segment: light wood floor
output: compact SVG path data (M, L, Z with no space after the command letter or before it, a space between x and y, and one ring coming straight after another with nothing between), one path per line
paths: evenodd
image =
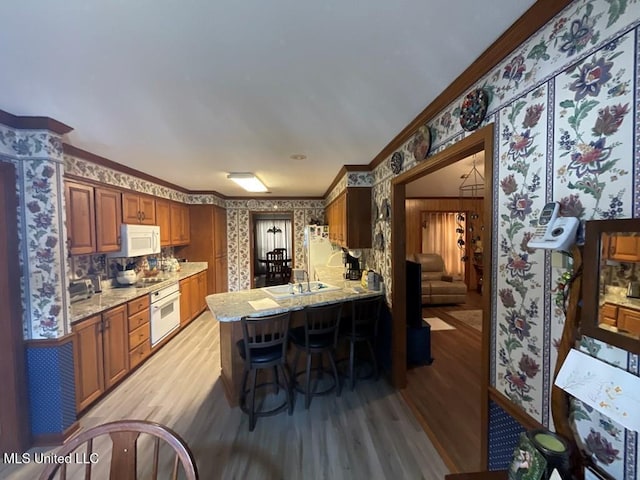
M148 419L168 425L182 435L193 450L202 479L404 479L443 479L448 470L400 394L383 381L357 383L355 393L346 388L339 399L333 395L313 398L309 411L305 410L303 401L299 397L293 416L283 414L259 419L254 432L248 432L248 417L237 408L231 409L226 402L219 379L218 328L210 313L205 313L80 419L82 429L112 420L128 418ZM20 467L0 464L0 479L35 479L42 468L32 464ZM99 469L107 465L103 462L97 465ZM102 473L95 478L106 478Z
M412 368L407 371L408 386L402 393L434 441L441 446L445 460L452 471L463 472L471 472L480 470L481 463L480 452L480 402L481 332L446 314L455 310L481 309L481 295L469 291L466 304L451 306L436 306L423 308L423 317L438 317L455 327L455 330L433 331L431 335L431 352L434 360L431 365Z

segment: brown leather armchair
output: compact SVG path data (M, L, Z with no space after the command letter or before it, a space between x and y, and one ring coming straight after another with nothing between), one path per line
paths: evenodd
M431 253L415 253L408 256L408 260L416 262L421 265L421 290L422 304L458 304L466 302L467 286L462 280L455 279L445 271L444 261L439 254Z

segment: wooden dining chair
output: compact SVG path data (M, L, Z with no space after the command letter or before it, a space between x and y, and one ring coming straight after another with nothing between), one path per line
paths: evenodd
M266 253L267 269L266 281L267 285L275 285L285 283L286 267L285 256L281 249L277 249L278 251L274 250Z
M194 457L185 441L175 432L164 425L144 420L121 420L100 425L84 431L73 437L56 452L56 456L63 457L70 455L81 462L85 480L108 478L101 472L92 478L92 468L107 460L103 457L108 454L94 449L94 439L108 435L112 443L109 476L109 480L137 480L138 467L151 468L151 477L145 471L144 478L158 479L159 469L159 454L161 445L168 445L174 452L171 479L177 480L180 463L186 480L195 480L199 478ZM40 476L40 480L66 479L70 463L48 463ZM153 438L153 459L150 465L138 461L138 440L142 433ZM73 475L75 471L68 474Z

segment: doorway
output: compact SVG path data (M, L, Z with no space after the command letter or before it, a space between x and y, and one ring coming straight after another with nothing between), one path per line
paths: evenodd
M269 267L267 260L268 253L279 249L283 254L286 267L290 268L294 257L293 213L289 212L251 212L251 221L252 240L251 245L251 288L260 288L265 286Z
M23 452L29 447L30 439L28 418L24 347L19 285L20 272L18 262L18 243L16 213L17 209L15 180L16 176L15 167L11 164L0 162L0 230L4 232L0 237L0 271L0 303L2 310L0 317L0 330L3 334L0 338L0 376L3 380L3 391L0 397L0 453Z
M492 178L493 138L493 124L479 130L392 180L391 191L393 212L392 217L392 279L394 287L392 291L392 381L395 386L403 389L407 387L406 343L407 339L406 316L406 244L407 240L406 195L407 185L416 180L484 150L484 160L485 194L483 200L483 224L486 228L483 233L485 247L482 262L484 271L488 272L491 264L491 235L493 195ZM491 279L488 275L483 281L483 293L479 298L479 306L482 313L482 331L480 335L480 380L479 397L476 401L480 406L480 419L474 429L480 439L480 463L477 470L486 470L487 456L489 361L491 295ZM438 439L427 423L423 422L424 427L452 471L459 471L459 467L453 462L447 453L447 449L455 449L455 445L444 446ZM444 418L451 415L450 406L445 403L440 407L439 415ZM407 401L411 406L412 402L408 397Z

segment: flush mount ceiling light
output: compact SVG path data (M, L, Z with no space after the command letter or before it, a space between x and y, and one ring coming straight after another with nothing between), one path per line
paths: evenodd
M249 192L267 192L268 190L264 183L253 174L251 173L231 173L227 175L227 178L232 180L239 185L244 189Z

